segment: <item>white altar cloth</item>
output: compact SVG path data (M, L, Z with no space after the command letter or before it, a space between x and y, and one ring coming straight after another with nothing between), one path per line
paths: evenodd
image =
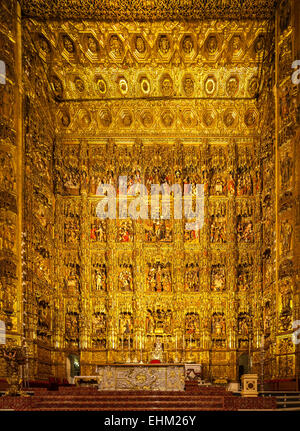
M98 386L99 390L141 390L174 391L184 391L185 375L185 368L184 364L118 364L110 365L104 364L97 366L96 373L98 376Z

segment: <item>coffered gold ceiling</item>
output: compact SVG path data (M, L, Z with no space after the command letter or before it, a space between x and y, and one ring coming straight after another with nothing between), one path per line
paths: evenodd
M184 133L209 135L238 134L253 135L258 121L258 113L255 106L255 98L259 87L260 65L268 47L268 21L207 21L199 23L171 22L162 23L155 22L146 24L125 22L115 24L85 21L51 21L47 23L27 18L24 25L24 31L41 60L52 90L52 95L57 102L55 114L57 130L64 134L77 132L84 134L91 133L94 137L96 129L98 135L123 131L126 135L149 132L173 134Z

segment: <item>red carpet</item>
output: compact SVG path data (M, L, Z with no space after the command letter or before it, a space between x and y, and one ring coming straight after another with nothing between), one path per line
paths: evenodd
M276 408L276 400L271 397L244 398L235 396L219 387L203 388L199 387L195 390L191 390L183 392L123 391L105 391L99 392L95 388L69 387L62 387L57 391L48 391L45 389L34 389L35 395L30 397L0 397L0 408L12 408L16 410L45 411L161 411L223 411L228 410L232 411L240 409L272 409Z

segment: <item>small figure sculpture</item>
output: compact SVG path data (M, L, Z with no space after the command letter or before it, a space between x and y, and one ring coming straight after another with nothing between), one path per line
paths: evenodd
M152 353L151 361L156 361L154 362L160 361L158 362L163 362L163 348L160 340L158 339L156 339L154 351Z

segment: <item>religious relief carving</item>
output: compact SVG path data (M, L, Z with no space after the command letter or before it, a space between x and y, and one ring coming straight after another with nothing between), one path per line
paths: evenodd
M195 87L195 83L192 75L190 74L186 74L183 79L182 82L183 91L187 97L191 97L193 95Z
M119 318L119 329L120 333L124 338L124 340L128 338L133 332L133 319L132 312L131 312L123 311L125 312L121 312Z
M226 286L225 265L219 263L217 264L212 265L211 272L211 290L218 292L224 290L225 290Z
M242 313L239 313L237 323L238 321L238 333L242 338L246 338L247 339L249 335L249 327L251 327L250 317L248 313L244 312L240 312Z
M91 223L90 238L91 242L106 242L106 223L105 221L98 218L94 217L92 224Z
M203 113L203 123L204 123L206 127L213 127L215 123L217 116L217 115L213 109L205 109Z
M200 289L199 267L197 263L188 263L185 265L184 284L184 290L188 292L198 292Z
M1 150L3 151L0 151L0 163L1 167L0 178L0 188L6 191L11 193L15 193L16 189L16 172L14 158L12 153L5 151Z
M195 312L190 312L185 314L185 333L187 337L187 342L189 338L189 337L193 338L199 334L200 329L200 325L199 314Z
M124 220L118 219L117 224L117 241L121 243L129 243L133 241L133 224L132 219L128 219Z
M154 242L163 242L168 243L172 242L172 236L173 232L172 227L172 221L170 220L159 220L153 219L155 220L149 220L145 221L144 225L145 227L145 241L153 243Z
M182 111L181 116L181 120L184 127L189 127L187 128L196 127L198 123L198 119L197 115L195 111L188 109L186 109Z
M75 47L74 43L71 38L67 35L65 35L62 37L62 41L64 49L70 54L74 53L75 51Z
M65 296L77 296L80 292L80 265L77 255L67 254L64 260L64 269L63 278L65 290Z
M226 90L227 94L229 97L233 97L236 96L237 93L239 88L239 79L235 76L230 76L227 81L226 84Z
M161 92L163 96L169 96L173 95L173 90L174 92L173 85L173 81L170 75L168 74L164 74L161 78L160 82L160 86Z
M15 103L15 90L13 85L11 82L7 82L6 85L0 85L0 93L1 111L3 118L7 121L10 126L14 126L15 110L16 110Z
M278 374L280 378L292 377L295 373L295 357L291 355L281 355L283 356L278 356L278 362L277 364Z
M147 286L147 290L151 292L172 292L172 288L171 263L166 263L156 262L154 263L148 263L147 266L146 282Z
M210 243L226 243L227 239L226 238L226 227L227 223L226 216L226 203L217 202L210 206Z
M226 320L223 312L214 312L211 319L211 333L213 345L214 348L222 348L226 347Z
M280 171L281 187L282 191L285 191L290 189L292 185L293 175L293 161L291 157L287 151L283 153L280 159Z
M62 82L58 76L54 75L52 77L51 84L54 95L57 99L62 99L64 90Z
M90 193L94 195L99 193L97 190L99 185L106 184L113 184L114 180L114 172L108 168L109 166L106 167L107 163L106 162L107 158L106 147L104 146L90 146L90 166L89 170L90 182Z
M283 40L282 44L278 46L279 52L278 67L279 65L279 80L283 80L289 76L290 72L290 68L293 61L293 52L292 39L290 35L289 37Z
M110 56L114 59L118 59L122 58L124 50L123 45L118 35L115 34L111 36L109 40L109 52Z
M33 263L35 272L38 277L42 279L48 283L51 283L51 264L52 258L50 249L50 245L47 238L43 237L43 233L38 226L34 225L33 232L33 236L34 240L32 245L32 249L34 254Z
M251 78L248 83L248 92L250 97L254 97L256 94L258 90L258 78L255 76Z
M227 193L226 181L227 159L226 149L221 147L211 147L211 151L212 151L209 175L210 177L210 195L226 195Z
M169 39L167 35L160 35L158 39L158 50L162 55L166 55L169 53L170 49L170 43Z
M13 278L7 276L7 273L5 278L2 276L5 274L1 274L0 281L0 307L1 311L5 316L6 325L8 330L11 330L13 327L12 317L15 311L16 305L15 299L16 293L16 287Z
M123 292L128 292L133 291L133 271L132 264L127 263L123 263L119 265L119 273L118 278L119 290Z
M287 254L291 251L292 247L293 231L293 227L289 221L284 219L281 223L280 232L280 253L281 255L285 255Z
M253 44L254 51L256 55L261 55L265 47L266 43L264 34L259 34L255 40L254 45Z
M75 77L74 82L74 86L76 90L80 93L83 93L85 89L84 81L80 78L79 77Z
M290 354L294 352L294 345L292 341L291 337L287 337L289 338L280 338L278 341L278 353L281 354Z
M146 51L146 44L144 39L141 35L137 35L135 39L135 47L136 51L140 54L144 54Z
M107 241L107 220L99 218L96 213L97 204L96 202L92 202L91 209L91 214L90 235L90 239L91 243L103 243Z
M122 128L123 127L128 128L132 125L134 118L133 119L133 114L130 110L126 109L123 109L120 113L119 118L119 122Z
M49 55L51 51L51 49L50 44L48 40L43 34L39 34L38 37L38 42L40 49L44 54Z
M94 37L94 36L90 34L91 35L87 35L85 40L86 42L87 49L93 54L96 54L99 50L99 46L98 42Z
M79 243L80 227L80 222L79 207L77 202L67 201L64 204L64 227L63 225L64 233L64 243L72 245L76 245Z
M9 216L8 213L0 212L0 251L9 250L7 251L15 252L16 250L16 222L15 217Z
M144 148L144 155L145 159L152 162L145 166L144 177L145 175L145 184L147 188L148 192L151 192L151 184L157 184L162 185L166 183L171 186L172 182L172 166L173 155L170 147L160 147L150 146Z
M292 282L289 278L281 281L279 289L280 291L280 304L279 325L279 329L283 332L287 331L291 328L292 314L293 303L292 300L293 293Z
M244 119L244 121L247 127L252 128L257 124L257 113L255 109L248 109L245 114Z
M103 307L95 306L94 311L92 315L92 338L93 346L96 348L100 348L105 349L106 347L106 342L107 320L107 316L105 312L102 308Z
M234 35L233 35L229 43L229 51L231 55L236 56L240 56L243 47L243 43L241 35L237 34L236 34Z
M79 195L80 182L79 161L79 147L74 145L71 146L64 146L63 150L62 167L61 165L60 170L62 177L62 181L66 194L72 194Z
M69 127L69 126L71 122L71 118L68 111L66 110L64 110L61 114L61 122L62 126L66 128Z
M238 243L250 243L254 242L254 231L253 218L252 220L253 214L253 210L252 206L246 203L242 202L237 205L237 239Z
M271 335L271 320L272 316L271 307L270 301L266 301L266 302L263 309L263 317L264 333L264 337L267 338Z
M38 319L37 328L37 334L40 339L44 341L48 341L47 340L51 335L51 313L50 306L47 300L46 300L42 298L37 298Z
M183 37L182 42L182 50L185 55L190 55L193 53L194 49L194 43L193 39L191 35L187 35Z
M95 292L105 292L107 289L107 268L106 263L103 262L104 258L104 255L101 260L100 260L98 255L93 255L92 262L92 290Z
M288 130L292 123L298 124L297 118L298 114L299 105L297 101L297 92L294 87L292 83L288 81L286 84L281 86L278 92L278 97L280 120L280 128L284 135L284 129ZM283 141L280 141L280 147L283 143Z
M124 193L124 188L126 194L126 189L130 187L135 184L139 184L142 182L140 162L138 152L134 146L130 147L125 147L119 146L117 152L117 157L120 161L118 164L118 173L119 179L117 187L118 193ZM127 183L125 182L125 178L119 178L121 177L126 177Z
M200 240L200 230L190 229L186 229L186 226L184 229L184 242L192 244L194 243L198 243ZM189 224L189 220L185 218L184 221L184 222L185 227L188 222Z
M146 319L146 330L147 334L170 334L172 331L172 310L160 308L154 309L148 309Z
M71 345L75 345L78 344L79 340L79 315L77 310L75 311L74 312L73 307L69 307L69 308L65 316L65 339L67 343Z
M143 110L141 113L140 118L141 122L145 128L149 128L153 125L154 121L154 119L153 115L150 110Z
M205 42L205 48L208 53L208 54L212 55L215 54L218 49L218 39L216 35L209 35Z
M237 120L237 111L234 109L227 109L224 113L223 117L223 121L226 127L230 128L234 126L236 124Z
M240 256L239 261L239 263L237 269L237 290L241 292L250 290L253 286L253 260L252 256L248 255L244 256Z

